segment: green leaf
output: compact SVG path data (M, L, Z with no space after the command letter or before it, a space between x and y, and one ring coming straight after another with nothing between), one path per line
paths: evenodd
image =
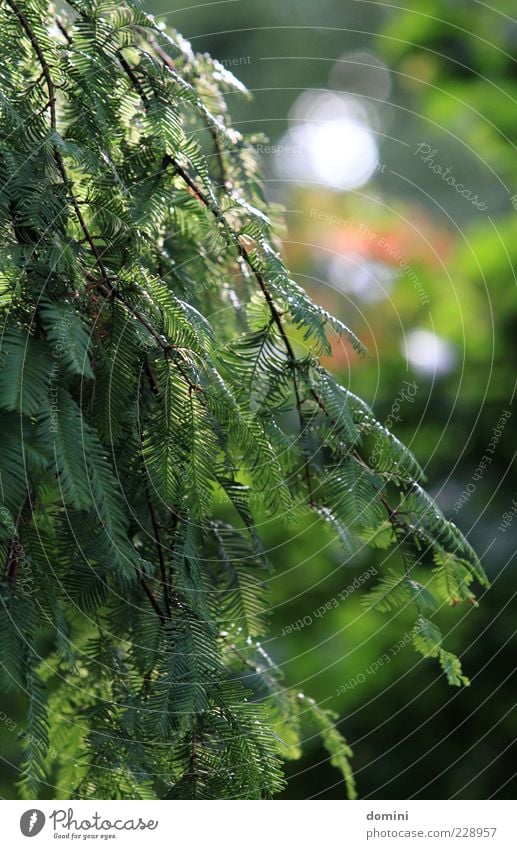
M39 311L43 324L46 330L48 343L54 360L73 374L90 379L94 378L90 360L91 337L84 317L68 303L58 303L46 301L41 304Z
M47 347L41 340L35 339L13 326L5 331L0 341L0 404L3 409L10 411L16 411L29 415L40 413L51 404L50 394L52 369Z

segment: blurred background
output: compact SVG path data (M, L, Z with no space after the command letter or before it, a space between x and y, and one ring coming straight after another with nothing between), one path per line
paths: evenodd
M436 614L450 648L458 652L472 686L460 690L449 687L434 662L421 659L408 644L374 673L366 672L399 641L413 620L364 611L358 591L345 590L384 558L384 552L366 552L359 563L343 565L341 550L319 523L299 528L287 541L285 528L269 522L263 533L277 572L272 582L273 627L264 648L282 668L288 681L336 712L338 725L352 746L360 797L381 799L432 798L513 798L516 790L514 653L515 566L512 562L517 526L517 484L512 469L516 432L512 404L515 378L517 219L517 67L512 57L517 39L516 6L509 0L486 3L475 0L413 0L409 8L365 0L229 0L200 4L195 0L146 0L147 9L188 38L197 52L209 51L246 84L254 99L229 97L235 126L257 144L269 198L285 207L284 253L296 279L322 304L348 323L370 350L370 359L359 361L345 345L337 345L329 365L416 454L426 471L429 489L447 516L460 525L482 558L493 586L481 596L479 608L451 608ZM307 740L303 758L288 764L287 798L343 798L343 786L316 740ZM2 792L9 797L12 776L6 775Z

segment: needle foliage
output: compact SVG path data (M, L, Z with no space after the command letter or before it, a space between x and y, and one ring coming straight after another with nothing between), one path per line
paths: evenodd
M408 604L415 610L414 646L424 655L437 658L453 686L466 682L458 659L443 647L441 634L430 616L439 602L472 602L471 582L486 582L476 555L458 529L447 521L419 484L423 475L413 455L377 421L370 408L321 366L336 334L362 354L362 345L349 329L313 302L288 273L275 240L252 148L232 126L225 97L246 94L238 80L209 56L196 54L178 33L160 28L132 2L73 0L61 17L43 0L0 0L1 49L0 204L1 276L0 415L2 434L0 469L1 641L3 691L22 693L26 708L20 790L25 797L124 798L268 798L283 788L282 758L298 756L304 736L319 735L351 796L355 793L348 747L329 714L304 694L291 690L259 642L268 629L268 561L257 526L265 515L284 516L286 531L304 512L319 516L340 540L349 561L364 544L403 549L405 570L385 574L366 602L381 611ZM436 594L417 582L413 569L434 562Z

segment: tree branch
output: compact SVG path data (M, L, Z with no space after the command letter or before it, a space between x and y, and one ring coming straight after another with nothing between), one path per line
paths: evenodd
M45 79L49 97L48 107L50 108L50 117L51 129L55 132L57 131L55 87L51 75L49 66L42 51L37 38L30 23L18 5L14 0L4 0L16 16L30 41L39 61L44 79Z
M155 612L159 618L162 624L165 624L166 618L157 601L145 577L140 575L140 582Z

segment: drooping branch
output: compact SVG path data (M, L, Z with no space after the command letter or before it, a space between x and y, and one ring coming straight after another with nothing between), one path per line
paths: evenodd
M233 242L239 256L253 275L264 297L273 321L277 328L285 348L291 370L295 404L300 423L301 434L305 428L302 407L303 402L296 374L297 358L278 309L263 274L255 265L246 247L228 224L224 215L218 204L205 193L174 156L166 155L163 159L161 171L165 171L170 166L204 207L211 212L219 223L223 223ZM121 292L113 287L113 278L108 275L100 253L90 232L73 191L60 152L54 147L55 158L64 183L68 187L72 204L79 223L93 254L101 275L101 281L93 281L101 293L108 297L115 297L123 302L136 318L150 333L166 356L174 346L158 332L141 312L126 303ZM19 8L15 0L5 0L18 17L36 53L47 86L52 129L57 132L55 87L49 67L37 38L29 22ZM149 108L148 98L134 70L119 49L116 54L121 67L141 100L145 110ZM177 76L173 60L153 37L150 42L156 53L169 70ZM309 467L305 460L304 473L309 495L309 504L314 507L314 497ZM227 180L215 130L211 128L220 163L223 183ZM322 411L329 415L324 403L312 387L310 393ZM70 45L73 41L60 19L57 25ZM389 505L384 504L391 524L394 512ZM179 365L180 370L192 389L198 389L188 379ZM354 449L361 463L365 464L358 452Z
M42 76L45 80L48 92L49 99L47 105L50 111L50 120L51 128L55 133L57 130L56 101L55 86L50 72L50 68L47 62L35 33L29 21L20 8L16 0L4 0L11 9L18 19L30 42L35 52L41 67Z
M17 17L35 52L47 87L49 100L47 105L50 112L50 125L53 133L57 135L56 88L49 66L37 37L30 23L19 7L15 0L5 0ZM78 202L73 192L72 184L67 174L63 158L54 141L53 148L54 158L64 184L68 190L73 208L81 228L93 254L96 263L104 280L108 280L108 273L103 263L102 256L88 228Z

